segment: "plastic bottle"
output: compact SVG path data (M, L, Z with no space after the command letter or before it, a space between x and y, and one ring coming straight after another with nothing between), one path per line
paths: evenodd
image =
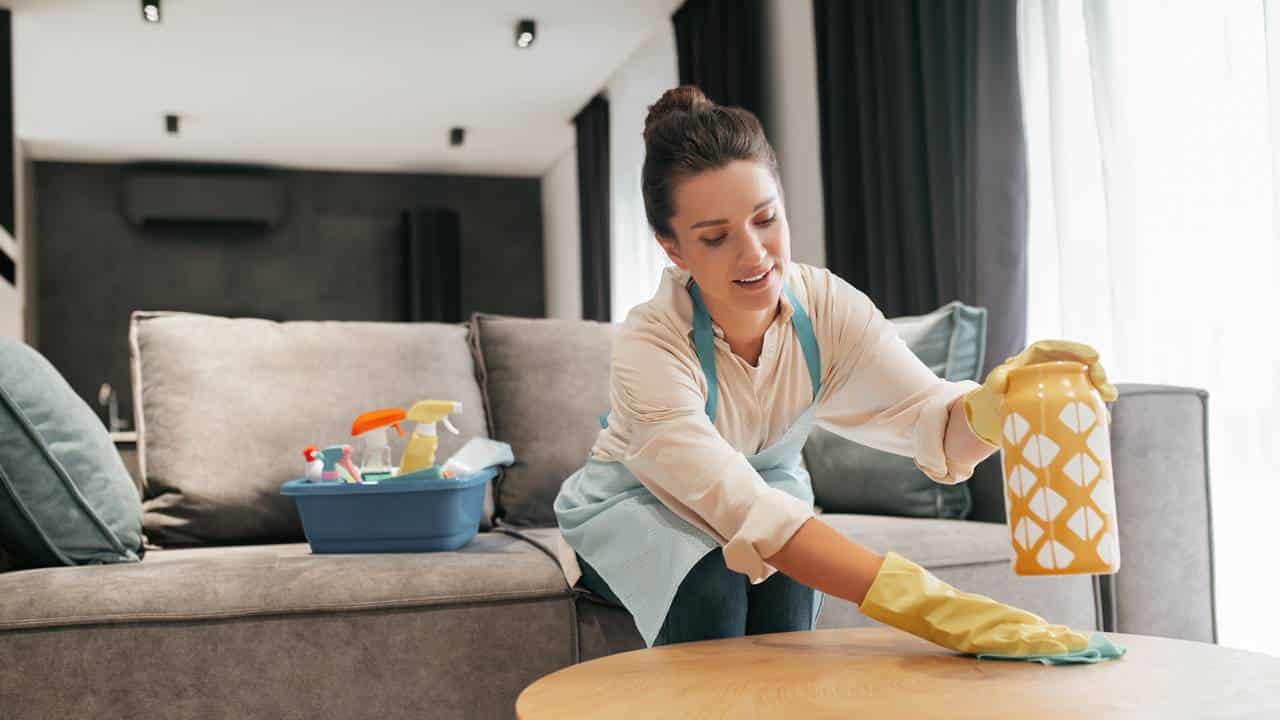
M323 462L322 480L326 482L342 481L348 483L360 483L360 476L351 463L352 445L343 444L328 446L320 450L320 457Z
M407 417L405 411L400 408L385 408L364 413L356 418L352 426L352 437L358 436L363 438L362 451L359 457L358 465L362 480L377 480L392 476L394 469L391 464L391 452L387 437L387 428L392 427L403 437L404 433L399 423Z
M399 476L419 470L434 467L438 443L436 423L441 420L452 433L459 434L448 418L449 414L463 410L460 402L425 400L417 403L406 414L407 419L416 421L417 424L404 450L399 469Z
M441 473L442 477L464 477L476 473L489 467L500 465L509 466L515 461L511 446L506 443L485 438L473 438L443 464Z

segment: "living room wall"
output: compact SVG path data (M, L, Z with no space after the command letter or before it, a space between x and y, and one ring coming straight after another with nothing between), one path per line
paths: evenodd
M266 232L178 226L144 230L128 222L121 211L121 188L128 165L48 162L34 164L37 205L36 239L41 259L37 272L39 348L95 410L100 383L110 382L119 395L121 417L132 419L127 334L130 314L134 309L171 310L283 320L340 320L399 321L404 319L399 213L415 207L451 208L459 214L462 249L462 309L465 317L476 311L538 318L545 313L540 186L539 178L307 171L279 171L290 204L286 221Z

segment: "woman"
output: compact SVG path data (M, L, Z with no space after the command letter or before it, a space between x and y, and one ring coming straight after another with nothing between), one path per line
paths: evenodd
M811 483L801 464L801 448L815 423L865 445L914 458L919 469L939 483L960 483L998 446L995 412L1004 373L1012 366L1056 357L1086 361L1105 399L1115 399L1091 348L1070 342L1037 343L990 375L987 384L941 381L912 353L868 297L828 271L791 262L788 225L775 157L756 117L742 109L714 105L694 86L671 89L648 111L642 183L647 219L671 262L653 299L632 309L615 342L610 389L611 409L585 466L565 482L554 504L562 536L560 559L568 579L629 610L647 646L750 634L813 629L824 592L853 601L865 615L958 651L1021 655L1075 652L1089 645L1084 635L982 596L958 592L893 551L881 556L843 536L814 515Z

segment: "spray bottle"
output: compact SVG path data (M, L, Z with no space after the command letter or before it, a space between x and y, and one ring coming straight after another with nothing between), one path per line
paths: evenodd
M309 482L321 482L324 469L324 461L321 459L319 449L314 445L310 445L302 450L306 463L305 479Z
M364 438L362 455L360 455L358 465L362 480L375 480L384 479L392 475L391 452L387 437L387 427L393 427L402 438L405 434L399 423L407 418L405 411L400 408L387 408L363 413L354 420L352 427L352 436L360 436Z
M360 483L360 475L351 463L352 445L343 444L328 446L320 450L320 457L323 461L322 480L326 482L332 482L341 480L347 483Z
M460 402L425 400L414 404L406 415L407 419L416 421L417 425L405 448L399 469L400 475L435 466L435 456L438 445L436 422L442 421L449 430L455 434L459 432L448 419L449 414L463 410Z

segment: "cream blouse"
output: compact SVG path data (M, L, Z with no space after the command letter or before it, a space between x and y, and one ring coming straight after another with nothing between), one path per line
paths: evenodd
M778 315L766 331L756 367L733 353L719 325L712 322L719 388L718 410L714 425L705 414L707 386L692 340L693 308L687 271L667 266L654 298L632 309L615 339L611 376L609 425L601 430L590 454L597 460L620 462L669 509L712 537L722 546L727 566L760 583L776 571L762 559L775 554L814 513L813 508L788 493L768 486L745 458L775 443L814 400L803 350L790 324L792 306L781 297ZM785 279L809 313L821 354L821 381L815 423L854 442L914 459L918 468L937 483L954 484L968 479L983 455L966 458L950 457L943 450L950 403L979 384L941 380L912 352L868 296L828 270L792 262ZM570 586L581 576L574 552L560 536L557 554Z

